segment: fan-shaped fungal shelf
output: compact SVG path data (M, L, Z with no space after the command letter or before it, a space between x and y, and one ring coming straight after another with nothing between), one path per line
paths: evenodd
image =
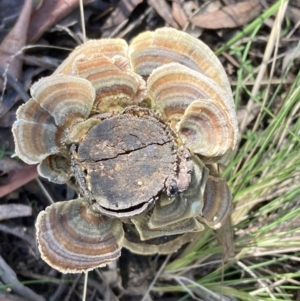
M105 265L117 259L123 246L139 254L170 253L194 238L196 233L208 226L214 229L220 228L229 217L231 209L231 192L215 167L235 146L238 134L237 121L229 82L222 65L214 54L205 44L183 32L168 28L162 28L152 32L146 32L139 35L128 45L123 39L109 39L90 41L76 48L53 74L40 80L31 87L32 98L19 108L13 130L17 155L28 164L38 164L39 174L53 182L62 184L74 179L81 197L74 200L54 203L39 214L36 225L38 242L42 257L48 264L64 273L77 273Z

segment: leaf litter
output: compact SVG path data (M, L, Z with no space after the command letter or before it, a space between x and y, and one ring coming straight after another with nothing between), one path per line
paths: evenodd
M0 297L9 300L82 300L83 278L70 276L65 278L50 268L37 257L34 245L34 220L37 214L49 204L46 193L57 201L73 197L70 189L41 180L44 189L34 180L37 176L36 166L25 166L16 158L9 158L14 152L14 147L11 139L6 139L0 146L1 163L0 188L0 220L0 278L2 283L0 287ZM203 5L200 1L183 0L169 1L112 0L108 1L84 1L86 14L85 24L88 37L96 38L121 36L129 40L140 32L164 26L170 26L186 30L201 38L215 50L227 43L232 36L240 32L273 5L273 1L248 0L244 1L211 1ZM216 279L211 272L226 268L230 263L220 266L222 251L210 233L202 233L184 252L171 255L165 269L172 277L167 276L164 272L157 277L157 282L152 282L166 257L158 256L138 256L125 251L118 265L103 270L104 277L95 272L89 274L88 297L91 301L95 298L122 300L141 300L144 292L150 300L177 300L181 297L187 296L195 300L199 299L216 300L211 296L220 297L227 292L226 281L233 281L234 277L226 276L220 279L223 290L213 285ZM73 49L76 45L75 41L81 41L80 20L64 25L70 33L49 30L61 22L72 12L78 11L79 2L74 0L68 2L60 0L44 0L32 7L27 0L22 10L20 6L10 7L9 14L17 21L1 44L0 63L2 73L10 61L9 73L10 77L0 105L0 114L12 114L5 119L0 119L0 137L6 137L14 115L14 108L26 101L29 85L39 77L51 74L55 65L66 57L68 53L65 49ZM265 44L259 39L246 40L240 39L235 46L219 57L227 71L231 70L231 81L239 83L239 73L246 73L250 76L243 81L243 88L255 85L255 74L252 68L258 68L265 49ZM299 48L297 44L299 37L299 15L300 7L298 1L291 1L285 16L291 20L288 39L282 39L277 47L283 55L276 63L273 79L280 79L283 71L288 72L289 77L297 82L299 69ZM248 251L255 256L238 266L248 273L247 264L255 263L256 256L269 252L268 243L275 243L277 211L269 216L266 212L261 227L265 228L272 224L274 229L261 238L256 248ZM256 221L257 209L265 207L260 205L239 221L243 224L247 218L253 223L244 228L233 223L234 230L238 226L236 249L241 250L238 242L245 236L249 249L254 240L250 233L258 233L260 224ZM274 202L295 185L294 179L281 188L259 196L259 204ZM297 227L297 203L291 203L289 209L294 214L289 221L283 218L281 232ZM248 113L242 117L247 136L261 110L252 110L253 116L249 119ZM246 108L248 100L253 98L247 95L246 90L242 95L236 91L238 108ZM195 259L191 254L201 249L201 244L208 244L215 252L210 255L199 252ZM248 61L243 58L241 46L252 43ZM284 103L283 99L278 99L279 109L270 103L264 109L279 112ZM277 98L283 98L291 86L289 81L281 86L281 92ZM36 58L55 63L48 65L43 63L41 69L32 63ZM259 30L260 37L268 37L270 33L266 25ZM263 132L269 118L264 117L259 125L259 132ZM178 276L174 267L186 269L184 278ZM189 285L195 277L201 285L198 290ZM232 246L226 246L227 250L225 256L232 258ZM232 287L230 293L234 301L234 295L245 301ZM273 23L276 15L275 11L265 20ZM263 80L270 74L269 64L262 75ZM102 291L96 288L99 280L107 288ZM290 236L296 243L299 233L295 231ZM281 144L288 140L287 132L281 137ZM299 268L298 253L295 253L295 267ZM288 289L289 300L293 300L293 291ZM269 95L276 90L271 81ZM26 281L34 280L38 284L26 285ZM299 109L294 108L294 116L299 116ZM30 43L34 43L30 49L22 51ZM295 124L295 117L291 117L290 125ZM295 242L292 250L300 250ZM206 266L209 260L218 262ZM276 271L276 267L270 264L270 270ZM17 91L25 93L24 100ZM140 286L142 282L145 289L141 292ZM250 198L254 198L254 194L245 194ZM299 180L299 173L292 176ZM211 290L215 290L217 295L210 294ZM272 54L268 58L269 63L273 59ZM11 85L17 77L17 85ZM296 198L288 195L291 202ZM58 46L57 50L47 47ZM22 20L18 25L17 16ZM222 240L228 233L218 238ZM31 75L25 79L26 72ZM194 270L193 265L201 267ZM32 8L35 13L28 13ZM257 96L260 97L261 86ZM290 239L282 237L289 243ZM38 48L35 44L44 45ZM259 270L262 276L265 271ZM48 281L43 280L46 274ZM246 147L246 140L242 140ZM30 275L24 271L30 271ZM113 282L109 277L113 276Z

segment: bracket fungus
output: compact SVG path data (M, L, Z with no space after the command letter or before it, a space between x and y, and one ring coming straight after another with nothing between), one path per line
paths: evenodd
M206 226L218 230L230 216L232 196L226 182L222 179L217 167L235 146L238 134L237 120L229 81L219 60L205 44L183 32L170 28L162 28L152 32L146 32L137 36L129 45L123 39L107 39L90 41L76 48L52 75L41 79L31 87L32 98L18 109L13 129L17 155L28 164L37 164L40 175L56 183L76 182L78 199L54 203L39 214L36 224L39 247L43 259L51 266L64 273L77 273L103 266L117 259L123 246L139 254L170 253L189 241Z

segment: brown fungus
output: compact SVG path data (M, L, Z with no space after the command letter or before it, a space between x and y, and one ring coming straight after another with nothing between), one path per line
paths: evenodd
M76 273L90 270L94 268L103 266L118 258L120 255L124 234L121 221L116 219L112 219L95 212L90 211L86 202L82 199L54 203L39 214L36 225L37 231L37 236L42 257L50 265L64 273Z
M170 28L162 28L152 32L146 32L138 35L129 46L123 39L107 39L90 41L76 48L51 76L42 79L31 87L32 99L19 108L13 130L17 155L28 164L40 163L38 168L40 175L56 183L65 183L75 178L80 197L74 200L54 203L39 214L36 225L38 242L42 257L48 264L62 272L81 272L105 265L117 259L123 246L138 254L169 253L195 238L195 233L203 230L206 225L214 229L222 227L230 217L232 197L226 181L221 178L217 165L224 160L235 146L238 134L237 122L231 90L227 76L219 60L205 44L183 32Z

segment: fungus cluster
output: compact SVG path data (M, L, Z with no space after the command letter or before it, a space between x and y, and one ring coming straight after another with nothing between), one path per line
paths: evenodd
M206 225L214 229L220 228L231 212L231 194L227 185L218 172L218 166L235 146L238 133L237 122L231 90L225 71L216 56L205 44L183 32L168 28L162 28L155 31L139 34L129 45L122 39L92 40L76 48L52 75L41 79L31 87L31 99L19 108L13 130L17 155L28 164L38 164L39 174L56 183L76 182L79 195L78 199L54 203L39 214L36 224L39 247L42 257L48 264L64 273L75 273L89 270L106 265L119 257L123 246L134 252L144 254L173 252L183 244L191 240L196 232L203 230Z

